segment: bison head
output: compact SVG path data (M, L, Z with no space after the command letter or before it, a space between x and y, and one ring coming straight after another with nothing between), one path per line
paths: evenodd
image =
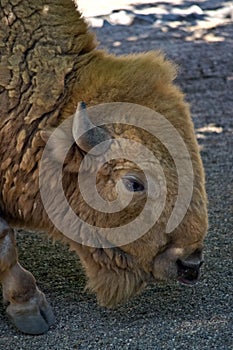
M113 306L127 299L153 280L177 280L185 284L193 284L198 280L200 267L202 263L202 247L207 228L206 198L204 186L204 174L192 125L187 109L179 122L173 117L164 117L150 109L138 105L113 103L91 108L88 113L83 102L78 108L76 114L53 132L43 132L43 138L48 140L42 161L40 181L41 196L48 215L53 224L51 230L62 237L68 237L72 248L76 250L89 278L88 287L95 292L100 303L107 306ZM103 115L108 117L101 123L98 119L103 120ZM43 176L45 167L47 176ZM58 170L54 170L57 163Z

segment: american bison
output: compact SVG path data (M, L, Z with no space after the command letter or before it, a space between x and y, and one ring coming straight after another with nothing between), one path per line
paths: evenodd
M42 292L38 289L34 277L19 264L13 228L22 228L32 231L45 231L52 237L70 245L77 253L86 272L89 289L96 293L98 302L102 305L112 307L139 292L150 281L173 279L188 284L196 282L202 262L203 241L207 230L207 212L204 174L188 106L181 91L173 82L176 76L176 67L159 52L151 52L118 57L97 49L94 35L89 31L86 23L72 0L39 0L35 1L1 0L0 25L0 194L0 275L4 301L8 303L7 312L17 328L25 333L38 334L45 332L54 321L53 313ZM107 244L95 243L85 240L85 225L80 224L75 228L80 238L71 237L53 223L51 215L71 226L76 222L66 220L69 211L61 210L55 170L58 165L63 170L62 185L64 194L73 212L83 221L93 227L94 242L99 233L94 228L122 228L140 215L148 197L148 179L158 187L160 180L156 169L162 168L166 183L166 198L162 212L153 225L135 239L112 242L110 236L105 236ZM187 175L184 165L179 172L168 145L149 131L161 116L179 134L187 149L192 165L192 183ZM94 174L99 195L105 202L114 203L119 193L130 199L124 209L113 212L99 211L89 205L80 191L78 177L84 158L86 162L82 172L84 180L88 179ZM157 160L152 167L146 153L136 152L143 166L124 156L103 161L97 172L93 165L98 158L104 159L106 153L115 149L119 139L143 145ZM176 207L176 213L183 209L175 205L179 194L179 187L184 196L191 190L190 204L185 207L185 214L177 225L167 231L168 221ZM94 110L103 104L107 115L112 117L111 122L97 125ZM159 202L159 194L152 193L151 209ZM92 152L92 148L100 143L105 145L98 153ZM149 125L149 129L135 125L139 119ZM149 168L150 177L144 177L142 167ZM176 157L185 162L187 157L176 151ZM147 218L134 228L140 231L140 226L147 223ZM167 139L172 139L169 129L165 127ZM147 111L152 118L148 124ZM131 146L122 149L132 152ZM47 209L43 196L47 197ZM125 104L125 113L121 108ZM129 122L134 118L136 123Z

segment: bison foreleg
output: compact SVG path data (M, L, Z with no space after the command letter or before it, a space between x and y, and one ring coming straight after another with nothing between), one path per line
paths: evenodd
M52 310L46 300L44 294L40 291L36 285L35 279L31 273L27 271L18 263L14 232L2 218L0 218L0 280L3 290L3 300L10 304L7 308L7 313L15 326L22 332L30 334L40 334L46 332L55 320Z

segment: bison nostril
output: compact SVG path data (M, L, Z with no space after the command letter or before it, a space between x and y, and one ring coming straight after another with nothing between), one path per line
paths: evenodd
M196 262L190 261L185 261L185 260L183 261L179 259L178 258L177 263L178 268L182 269L183 270L197 270L202 266L203 262L204 261L194 261Z
M203 263L203 261L183 261L179 259L175 262L177 263L177 268L178 280L186 284L191 284L195 283L198 279L199 275L199 270L201 266Z

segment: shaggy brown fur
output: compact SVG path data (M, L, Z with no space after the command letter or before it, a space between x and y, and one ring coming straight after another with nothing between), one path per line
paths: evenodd
M141 289L152 275L157 279L177 278L176 262L178 258L185 259L195 251L202 249L202 244L207 228L206 199L204 184L204 174L188 106L184 101L183 95L173 83L176 73L175 67L158 52L116 57L95 49L96 44L94 35L88 31L87 25L71 0L6 1L0 0L0 107L0 213L10 226L46 231L54 238L70 244L79 256L88 276L88 287L96 293L99 301L102 305L113 306L129 298ZM165 148L156 141L146 132L118 125L112 126L111 132L116 138L120 135L144 143L161 160L167 180L168 191L166 207L160 219L149 232L137 241L119 248L107 249L98 249L82 246L61 235L49 220L41 202L38 180L39 165L45 145L46 133L74 113L79 101L85 101L89 107L105 102L128 102L146 106L164 115L176 128L185 141L193 162L194 174L194 190L191 204L183 221L172 234L165 234L166 224L175 202L177 191L177 175L175 166ZM135 206L120 216L115 214L109 215L98 214L86 205L80 195L76 180L80 162L83 158L83 152L75 145L69 153L65 161L64 170L66 174L63 185L71 206L76 213L87 221L105 226L126 222L140 212L145 197L139 195L135 200ZM18 264L13 240L9 238L12 233L8 230L1 239L0 231L0 278L2 282L6 300L12 303L12 290L16 288L20 297L15 297L14 302L23 314L25 306L38 291L31 276L27 280L27 290L17 282L20 274L30 276ZM109 163L98 173L97 180L100 192L105 199L114 199L115 184L129 168L138 171L132 163L118 161ZM46 330L43 326L33 331L16 322L14 311L9 311L16 325L24 331L34 333ZM48 160L45 178L52 188L52 167ZM56 162L59 157L58 144L52 152ZM50 191L51 203L56 211L56 199ZM1 254L2 246L7 252L7 259ZM50 315L45 318L48 325L52 323ZM22 304L21 293L27 296ZM18 273L13 274L16 265ZM26 323L28 319L24 318L22 323ZM41 309L41 301L37 302Z

